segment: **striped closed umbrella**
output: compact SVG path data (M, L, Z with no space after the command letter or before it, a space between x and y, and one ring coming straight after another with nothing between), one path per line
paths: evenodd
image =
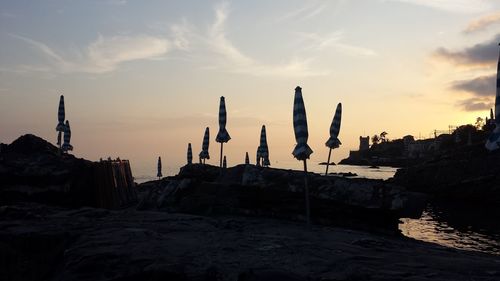
M157 176L159 180L162 176L162 166L161 157L158 157L157 168Z
M227 168L227 163L226 156L224 156L223 159L223 165L222 166L224 169Z
M203 164L205 164L205 159L210 159L209 152L209 127L206 127L202 145L202 150L199 155L200 159L203 159Z
M192 154L192 150L191 143L188 143L187 156L187 162L188 164L192 164L192 158L193 158Z
M222 95L220 98L219 113L219 130L216 137L216 142L222 143L221 144L220 166L221 167L222 167L223 147L223 143L224 143L228 142L231 138L229 134L226 129L227 116L225 104L225 99Z
M296 159L300 160L304 160L308 159L313 152L311 148L307 145L308 135L308 130L306 114L301 89L298 85L295 89L294 105L293 116L293 122L295 137L297 143L292 153Z
M489 151L493 151L498 149L499 147L500 149L500 53L499 56L497 67L496 93L495 106L495 128L491 134L490 135L485 145L485 146Z
M259 145L260 153L261 158L262 156L263 162L263 166L266 167L270 165L269 156L269 152L267 142L267 138L265 125L263 125L261 129L260 142L260 147Z
M330 137L325 144L329 149L328 160L326 166L326 170L325 175L327 175L330 162L330 160L332 149L338 148L341 144L340 139L339 141L338 136L340 131L341 123L342 108L342 104L338 103L330 128Z
M261 166L261 156L260 145L257 149L256 156L256 166Z
M58 140L57 145L58 143L59 148L61 148L61 135L64 131L65 127L65 113L64 96L62 95L61 94L58 109L58 123L56 127L56 131L58 131Z
M292 153L297 160L303 161L304 165L304 183L306 215L306 221L309 226L310 224L310 217L309 194L308 188L307 167L307 160L313 152L311 148L307 145L308 135L308 131L306 113L301 90L301 87L297 86L295 89L294 103L293 118L293 122L295 137L297 143Z
M63 141L65 142L62 144L62 148L63 152L73 151L73 147L70 143L71 137L71 130L70 126L69 121L66 121L65 125Z
M250 162L248 152L246 152L245 159L245 163L246 165L250 164Z
M60 131L58 133L57 140L57 144L59 147L60 148L61 148L62 142L62 133L64 132Z

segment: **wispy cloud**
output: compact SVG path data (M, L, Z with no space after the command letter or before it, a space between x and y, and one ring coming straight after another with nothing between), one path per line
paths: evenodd
M224 2L214 6L214 21L204 30L191 25L186 19L174 24L158 23L150 27L165 32L164 36L137 35L133 36L120 35L116 36L100 36L86 47L74 50L71 55L60 51L42 42L29 38L17 35L12 36L29 44L42 54L50 63L39 66L33 66L19 65L16 69L17 73L35 72L60 73L105 73L114 71L127 62L142 60L163 60L174 50L180 51L173 55L185 58L205 69L215 69L226 72L237 73L256 76L299 77L325 75L329 72L319 69L313 69L314 57L305 57L291 56L283 59L278 63L271 63L263 62L245 53L234 44L227 35L226 26L230 12L228 3ZM371 51L353 46L336 43L335 47L347 53L371 55ZM327 46L329 42L318 42L320 49ZM309 14L319 13L317 8L314 13Z
M171 24L169 27L171 33L173 38L172 39L172 44L178 49L184 51L189 51L191 48L191 43L189 37L194 34L193 28L188 22L186 19L183 19L181 23L177 24Z
M223 60L219 62L219 67L231 72L248 74L256 76L273 76L292 77L311 76L324 75L328 73L324 71L315 71L310 68L312 58L305 59L293 58L283 64L277 64L275 65L262 63L240 51L227 37L225 30L225 26L229 13L229 7L227 3L223 3L215 6L215 22L209 27L208 41L213 51L219 55Z
M484 30L485 29L492 25L499 24L500 22L500 11L497 11L497 12L483 16L469 23L467 27L465 28L464 33L471 33Z
M495 91L495 87L496 75L489 75L485 76L482 76L467 80L461 80L453 82L450 88L455 91L459 92L463 92L468 93L470 97L464 100L459 101L456 105L467 111L477 111L486 110L492 107L494 103Z
M65 57L44 43L25 37L17 35L10 35L28 43L43 54L51 61L50 66L17 66L22 70L34 70L41 69L61 73L83 72L90 73L103 73L113 71L122 63L137 60L156 58L166 54L169 50L169 41L164 38L141 35L139 36L116 36L108 37L100 36L85 49L77 51L77 56L70 58Z
M493 70L498 58L498 42L500 39L500 33L489 40L460 50L450 50L446 48L439 48L432 53L433 57L451 64L455 66L465 67L469 71L476 72L480 69L483 73L488 69L487 71ZM449 88L453 91L463 95L464 92L470 96L468 98L457 102L457 106L466 111L477 111L489 109L493 104L495 93L495 87L496 75L483 75L469 79L452 81Z
M461 101L457 103L457 106L461 107L463 110L468 111L483 111L488 110L494 106L493 102L487 99L469 98L471 99L466 99Z
M363 57L370 56L376 56L377 54L375 51L364 47L356 46L340 42L343 36L343 32L337 31L329 34L322 35L315 33L306 33L302 32L298 34L302 42L308 42L308 46L304 47L307 49L312 49L316 51L321 51L327 49L333 49L341 53L352 56L359 56Z
M233 45L231 41L227 39L225 31L225 23L227 19L228 13L228 5L225 1L224 3L218 5L215 9L215 20L209 30L209 41L215 51L227 58L234 63L241 66L248 66L254 63L252 59L248 57L241 52Z
M115 70L117 66L121 63L130 61L146 59L158 57L166 54L169 50L169 41L163 38L148 36L137 36L133 37L125 36L115 36L108 38L100 36L99 38L89 46L86 53L88 66L87 65L88 72L107 72Z
M439 59L442 59L456 65L469 66L475 67L476 66L488 66L496 64L498 53L498 43L500 40L500 34L498 34L493 38L485 42L474 45L461 50L455 51L450 50L446 48L439 48L433 52L433 56Z
M446 11L450 12L461 13L476 13L488 11L492 6L489 0L381 0L387 2L400 2L423 6Z
M309 0L306 5L297 9L288 12L278 17L276 21L279 22L289 20L306 20L313 17L318 15L323 12L328 5L328 2L318 3L313 1L309 2Z
M495 89L496 75L490 75L488 76L483 76L477 77L473 79L456 81L452 83L451 89L458 91L466 92L478 97L491 97L491 98L495 96Z

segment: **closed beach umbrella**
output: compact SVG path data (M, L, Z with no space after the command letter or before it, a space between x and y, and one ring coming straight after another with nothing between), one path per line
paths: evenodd
M245 159L245 163L246 165L250 164L250 162L248 152L246 152Z
M56 131L58 131L58 141L57 143L60 148L61 148L61 135L64 131L65 123L65 113L64 96L62 95L61 94L60 98L58 110L58 123L56 127Z
M192 154L192 150L191 143L188 143L187 156L187 162L188 164L192 164L192 158L193 158Z
M310 217L309 194L308 188L307 169L307 160L313 152L311 148L307 145L308 135L308 131L306 113L302 95L301 89L298 85L295 89L294 103L293 118L293 122L295 137L297 143L292 153L297 160L303 161L304 165L304 176L306 215L306 221L309 226L310 223Z
M330 128L330 137L325 144L325 145L331 149L329 149L328 160L326 166L326 170L325 175L327 175L330 162L331 153L332 149L338 148L341 144L340 139L339 141L338 137L340 130L341 122L342 108L342 104L338 103Z
M71 151L73 150L73 146L70 144L71 136L71 130L70 126L69 121L66 121L64 132L64 136L63 138L64 142L62 146L63 153L64 152Z
M297 160L303 161L310 158L308 157L313 153L312 149L308 146L307 142L308 138L308 129L307 122L306 113L302 96L301 87L296 87L295 92L294 103L293 118L293 122L295 137L297 143L292 153Z
M158 157L157 168L157 177L160 179L162 176L162 166L161 157Z
M256 156L256 166L261 166L261 158L260 145L257 149Z
M222 95L220 98L219 115L219 130L216 137L216 142L222 143L221 144L220 166L221 167L222 167L223 147L223 143L224 143L228 142L231 138L229 134L226 129L227 116L225 104L225 99Z
M209 152L208 153L209 145L209 127L206 127L202 145L202 150L199 155L200 159L203 159L203 164L205 164L205 159L210 159Z
M64 131L65 121L65 113L64 96L62 95L61 94L60 98L58 110L58 123L56 129L56 131Z
M260 144L259 149L260 147L260 156L262 157L263 161L263 166L265 167L270 165L269 156L269 152L267 142L266 129L264 124L261 129Z
M222 166L224 169L228 167L227 166L226 156L224 156L223 159L223 166Z
M61 148L62 142L62 133L64 132L60 131L59 130L57 140L57 144L59 147L60 148Z
M490 135L485 145L488 150L491 151L497 150L500 146L500 53L499 56L497 67L496 93L495 106L495 128L491 134Z

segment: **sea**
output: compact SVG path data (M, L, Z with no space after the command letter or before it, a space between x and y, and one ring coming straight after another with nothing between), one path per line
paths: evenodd
M462 250L475 251L493 254L500 255L500 211L500 207L485 208L484 206L478 207L467 207L446 202L430 202L426 207L422 215L419 219L404 218L400 219L399 229L403 235L414 239L437 244L444 246ZM333 165L329 167L329 173L336 173L340 174L349 173L354 174L353 178L386 179L393 177L398 168L381 166L376 168L365 166L339 165ZM316 164L308 167L309 172L321 173L325 173L326 166ZM138 183L156 179L151 176L136 177ZM285 167L290 168L298 169L296 167Z

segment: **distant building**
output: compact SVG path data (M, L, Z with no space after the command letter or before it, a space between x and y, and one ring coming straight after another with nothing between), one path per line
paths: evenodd
M418 140L411 143L409 143L407 157L412 159L419 158L423 158L431 156L439 149L441 142L441 140L437 139L426 139L424 140Z
M360 136L359 139L360 140L359 151L364 151L369 149L369 136L365 137Z
M402 138L403 140L404 148L403 155L407 157L409 156L409 148L410 144L414 143L415 141L414 137L411 135L407 135Z

